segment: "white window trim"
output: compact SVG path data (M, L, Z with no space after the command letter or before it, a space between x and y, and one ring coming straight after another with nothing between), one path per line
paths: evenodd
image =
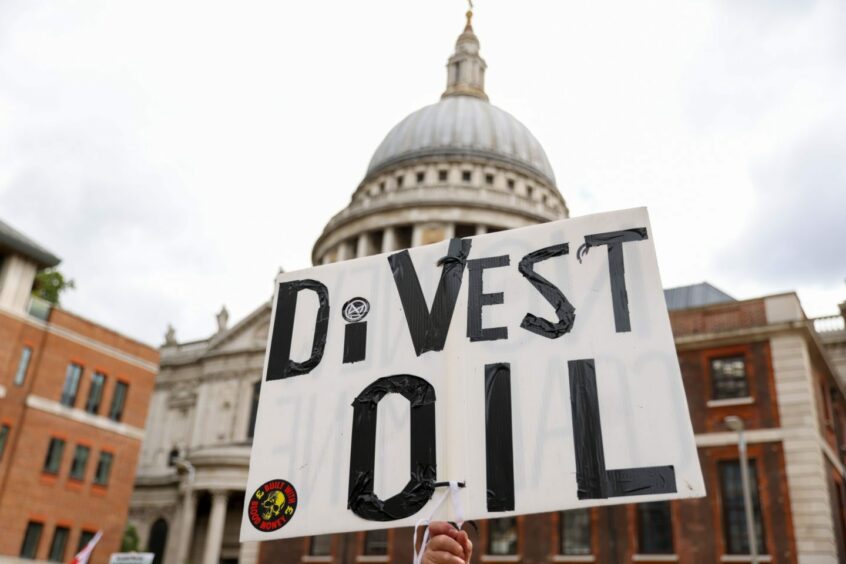
M740 563L751 562L751 555L721 555L721 562L735 562ZM769 555L758 555L758 562L771 562L773 558Z
M520 562L522 558L520 554L514 555L496 555L484 554L480 556L482 562Z
M145 430L123 423L115 422L104 416L90 414L82 409L69 407L52 400L31 394L26 397L25 406L88 425L141 441L144 437Z
M707 401L707 407L711 408L716 407L721 407L745 405L753 404L756 400L750 396L744 397L720 399L716 400L712 399Z
M591 554L592 555L568 555L558 554L550 557L550 562L595 562L595 556Z
M301 562L306 563L331 563L333 560L332 556L324 556L306 555L301 556Z
M679 559L677 554L634 554L632 557L632 561L637 562L641 561L656 562L677 562Z
M368 563L380 563L389 562L390 558L389 555L359 555L355 558L357 562Z

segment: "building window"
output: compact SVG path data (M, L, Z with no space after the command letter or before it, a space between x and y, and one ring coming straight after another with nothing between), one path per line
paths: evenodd
M32 355L32 349L28 346L24 346L22 350L18 365L14 379L14 384L18 386L23 385Z
M102 396L106 378L104 374L95 371L92 376L88 396L86 403L85 409L88 413L97 414L102 401Z
M404 180L404 176L400 175L396 177L396 184L397 188L402 188Z
M472 179L472 171L468 170L463 170L462 173L462 181L466 183L470 183Z
M162 564L164 557L165 547L167 542L168 530L168 522L163 518L158 518L153 524L150 531L150 535L148 539L147 550L154 554L153 564ZM220 562L225 562L225 559L221 559Z
M309 552L310 556L331 556L331 548L332 536L327 534L325 535L318 535L311 537L310 541Z
M89 542L93 539L96 533L92 531L83 530L80 535L80 536L76 552L77 553L87 546Z
M0 461L2 461L6 445L8 438L10 434L10 428L7 424L0 425Z
M259 400L260 388L261 383L258 381L253 384L250 416L247 436L252 439L254 436L257 414Z
M507 188L511 191L513 191L515 188L515 180L511 178L507 179Z
M396 249L399 250L410 248L412 243L413 233L413 227L410 225L404 225L396 228L395 234L396 238Z
M476 234L476 226L471 224L462 224L460 223L455 225L454 236L457 238L462 238L471 237Z
M48 557L49 560L55 562L63 562L65 559L66 548L69 535L69 530L67 527L57 526L54 531Z
M90 452L90 448L82 445L77 445L74 451L70 473L70 478L77 480L84 480L86 468Z
M423 172L417 172L416 175L416 180L417 184L421 184L424 182L425 178L425 173Z
M48 448L43 469L44 472L52 474L58 474L61 465L61 461L65 444L64 440L56 438L51 438Z
M719 463L719 472L722 497L724 542L728 554L750 554L746 526L740 465L739 461L724 461ZM755 459L749 459L749 475L755 527L755 535L759 554L765 554L765 540L757 481Z
M492 555L516 555L518 547L518 535L516 518L497 518L488 521L488 531L487 554Z
M530 185L528 185L527 188L527 197L530 199L532 199L534 194L534 187Z
M111 405L109 411L108 417L114 421L118 422L121 420L125 404L128 391L128 384L119 381L117 382L113 393Z
M444 169L440 169L438 172L438 178L440 182L446 182L448 178L448 170Z
M97 465L94 478L94 483L98 485L107 485L109 480L110 471L112 466L113 458L112 454L104 451L100 453L100 456Z
M75 404L76 398L83 369L79 364L74 363L70 363L67 368L66 372L66 376L62 392L61 400L61 404L71 407Z
M23 558L34 559L36 556L44 526L43 523L30 521L27 525L20 551L20 556Z
M494 183L494 175L492 174L486 174L485 177L485 183L488 185L493 185Z
M560 554L565 555L587 555L591 554L591 534L590 511L586 509L578 509L569 511L560 512Z
M669 502L665 501L645 503L637 504L638 526L638 553L643 554L670 554L674 553L673 544L672 522Z
M711 359L710 364L710 369L712 384L712 396L714 400L724 399L749 397L749 392L745 366L745 361L743 356L728 357Z
M364 546L364 555L388 555L388 530L376 530L374 531L368 531L365 533Z

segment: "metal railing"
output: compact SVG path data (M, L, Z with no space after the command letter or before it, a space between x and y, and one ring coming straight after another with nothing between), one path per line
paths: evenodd
M814 328L817 333L828 333L842 331L846 330L846 319L841 315L831 315L829 316L819 317L812 320Z

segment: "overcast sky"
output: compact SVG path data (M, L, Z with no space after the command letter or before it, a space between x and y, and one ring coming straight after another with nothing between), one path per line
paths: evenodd
M0 217L62 257L61 268L78 286L64 297L65 307L151 344L160 344L168 321L175 325L180 340L207 337L215 328L214 314L225 303L234 322L269 298L275 272L309 267L311 246L329 218L347 204L381 138L405 115L437 100L445 84L445 63L463 26L466 4L459 0L405 0L277 2L73 1L4 0L0 5ZM665 287L708 281L739 299L796 289L809 315L833 314L846 292L846 2L793 0L589 2L477 0L474 22L488 66L487 88L491 101L526 123L544 146L573 216L644 205L649 207Z

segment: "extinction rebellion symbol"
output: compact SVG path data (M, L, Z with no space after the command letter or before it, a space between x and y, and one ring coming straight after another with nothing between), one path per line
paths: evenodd
M290 521L295 513L297 504L297 493L293 485L282 479L268 481L256 490L250 500L248 512L250 522L258 531L269 532L278 530Z
M346 302L342 309L342 317L348 322L358 322L363 320L369 312L370 308L369 302L365 298L357 297Z

